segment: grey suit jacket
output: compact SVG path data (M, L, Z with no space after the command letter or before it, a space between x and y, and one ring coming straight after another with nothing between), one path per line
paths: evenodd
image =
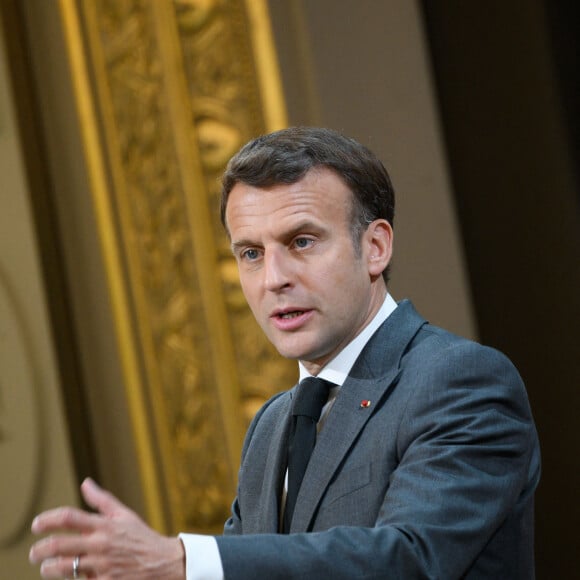
M298 497L290 535L279 535L279 503L286 466L286 448L294 389L271 399L256 416L246 436L239 476L238 493L224 531L217 539L226 579L282 578L383 579L533 579L533 496L540 473L539 445L524 386L514 366L500 353L427 324L408 301L403 301L366 345L345 382L321 430Z

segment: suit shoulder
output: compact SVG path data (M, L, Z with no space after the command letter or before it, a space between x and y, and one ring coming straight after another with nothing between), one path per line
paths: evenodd
M290 391L284 391L274 395L263 404L252 420L246 434L242 453L242 457L244 456L255 432L259 424L261 426L265 423L271 423L275 424L279 419L279 412L284 403L290 396Z
M421 358L427 356L427 361L464 359L466 363L472 361L480 361L486 364L503 366L511 369L517 373L515 366L507 356L499 350L455 334L434 325L426 324L419 331L407 349L405 356Z
M459 336L432 325L425 325L409 345L401 360L401 372L408 377L412 377L416 388L425 388L431 391L443 388L447 390L459 385L468 386L479 385L479 391L482 396L487 388L498 389L518 399L527 401L524 383L517 369L508 357L499 350Z
M276 411L279 407L281 403L290 396L290 391L283 391L274 395L263 404L258 411L251 422L250 429L261 420L263 416Z
M501 407L529 420L531 416L529 401L523 380L515 366L506 355L498 350L458 336L434 326L427 325L410 348L401 361L401 381L411 390L409 394L411 407L420 406L424 403L428 406L440 404L453 406L466 401L475 406L477 401L483 407L495 406Z

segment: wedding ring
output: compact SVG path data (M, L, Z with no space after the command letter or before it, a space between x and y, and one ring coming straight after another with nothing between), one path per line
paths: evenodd
M72 570L73 576L73 580L75 580L79 578L79 574L80 556L77 555L73 560Z

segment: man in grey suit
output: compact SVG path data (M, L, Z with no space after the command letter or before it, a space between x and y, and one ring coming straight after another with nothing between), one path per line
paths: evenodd
M524 386L515 368L502 354L429 325L406 300L397 304L387 291L388 267L392 256L394 197L388 175L377 157L357 142L325 129L292 128L250 141L230 162L223 179L222 216L238 264L243 291L260 326L282 355L299 360L300 384L268 401L253 420L244 445L237 496L222 536L211 537L181 534L179 539L158 536L119 501L87 479L82 485L83 496L99 512L93 515L71 507L43 513L32 524L38 534L65 529L82 535L58 535L40 541L31 548L31 561L40 562L43 577L83 573L105 578L350 578L533 579L533 497L540 473L539 445ZM297 442L300 400L316 386L326 386L311 429L316 441L300 485L293 471Z

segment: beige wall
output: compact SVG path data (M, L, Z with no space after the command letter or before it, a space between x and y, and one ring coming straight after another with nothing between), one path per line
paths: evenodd
M28 551L33 539L29 531L33 515L43 509L63 503L76 503L77 497L61 397L40 272L39 260L19 141L16 130L4 49L0 38L0 425L0 577L24 579L39 577L38 570L28 563Z

